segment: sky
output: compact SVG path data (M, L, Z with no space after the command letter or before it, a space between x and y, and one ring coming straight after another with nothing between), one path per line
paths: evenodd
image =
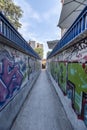
M49 50L47 45L47 41L55 40L60 39L60 34L61 36L60 30L57 26L59 19L61 11L61 0L20 0L22 1L18 0L14 0L15 4L20 6L23 11L23 15L21 19L20 20L20 21L22 25L21 29L19 29L19 31L22 35L26 41L32 40L36 40L35 41L40 43L44 45L44 58L46 58L46 54Z

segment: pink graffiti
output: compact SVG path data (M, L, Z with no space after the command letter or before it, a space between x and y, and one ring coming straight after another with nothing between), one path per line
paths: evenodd
M18 64L13 64L15 63L11 61L7 58L4 58L2 62L2 65L3 67L0 66L0 72L3 72L1 74L1 78L2 82L0 82L0 103L3 99L4 101L9 91L9 96L12 96L15 89L19 89L21 85L23 77L23 76L20 71L20 68ZM2 85L4 84L5 84L6 88ZM3 84L2 83L3 81Z
M2 82L0 79L0 102L4 102L6 98L7 94L8 96L8 91L6 87Z
M16 65L14 67L13 62L9 61L8 59L4 59L3 61L4 71L2 77L2 78L7 86L8 86L10 82L14 75L15 76L17 72L18 70L19 72L19 67L20 66ZM9 69L9 68L14 68L10 70Z
M9 87L10 94L11 96L14 89L19 89L22 81L23 76L22 78L21 72L20 74L18 71L16 71L15 76L17 78L13 78L11 84L10 83Z

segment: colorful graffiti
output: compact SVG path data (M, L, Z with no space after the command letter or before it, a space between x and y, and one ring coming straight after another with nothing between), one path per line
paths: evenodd
M75 111L80 119L84 119L87 125L87 122L87 90L87 45L86 40L84 40L77 44L76 44L53 57L52 59L48 60L48 63L51 64L47 67L50 67L49 70L50 71L52 75L56 82L56 77L55 70L56 70L58 82L59 87L60 87L64 94L66 93L69 99L70 97L72 105L72 106ZM57 58L57 62L56 60L57 65L56 67L55 62L56 56Z
M39 71L41 67L40 66L41 63L40 62L37 58L37 60L33 57L32 57L14 49L7 46L4 47L0 45L1 49L0 47L0 111L4 105L5 106L12 98L18 94L19 90L21 90L26 84L29 81L30 84L35 77Z
M20 67L17 62L16 64L14 60L6 50L1 50L0 53L0 105L2 105L8 98L13 96L14 91L18 90L19 89L20 89L22 82L23 76L20 70Z
M65 95L66 93L66 63L62 62L60 62L59 65L59 79L58 77L59 81L59 85L60 85L62 90Z

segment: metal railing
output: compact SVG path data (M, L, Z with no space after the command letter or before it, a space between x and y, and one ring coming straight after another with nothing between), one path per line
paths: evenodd
M20 34L13 26L1 12L0 13L0 35L4 36L6 38L10 41L11 41L13 45L22 49L22 50L30 55L31 55L36 58L39 59L41 58L38 56L38 55L30 46Z
M87 30L87 5L80 14L75 21L67 31L58 43L48 57L49 58L50 58L56 54L59 50L68 44L78 36L86 30Z

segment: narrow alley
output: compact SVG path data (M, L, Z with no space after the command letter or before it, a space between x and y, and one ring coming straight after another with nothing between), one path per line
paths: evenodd
M1 0L0 3L0 130L87 130L87 0L46 0L42 1L38 0L35 3L35 0L18 0Z
M46 70L42 70L41 74L40 75L33 88L29 94L18 116L12 126L11 130L73 130L72 126L71 125L69 120L68 120L65 112L58 96L55 91L46 74Z

